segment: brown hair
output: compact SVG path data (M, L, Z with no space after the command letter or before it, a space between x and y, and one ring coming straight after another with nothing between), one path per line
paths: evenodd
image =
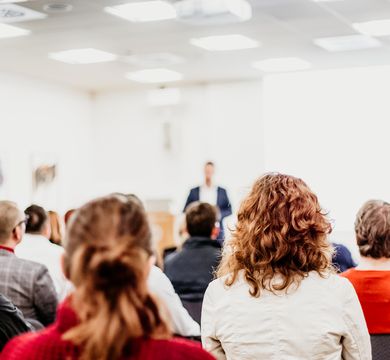
M228 275L225 284L230 287L236 280L240 271L243 271L244 278L250 286L250 294L256 297L260 295L261 289L273 291L287 290L292 283L299 285L300 281L311 271L317 271L322 277L331 270L331 261L332 251L326 235L331 231L331 225L322 211L316 196L301 179L286 175L274 173L261 176L254 184L249 194L242 203L238 213L238 221L230 243L232 251L226 251L217 273L220 276ZM273 282L275 276L280 277L281 282Z
M143 206L135 199L115 195L92 201L78 210L70 221L65 244L65 269L76 289L72 297L72 303L81 323L64 334L64 339L82 347L82 359L107 360L116 360L126 353L135 353L134 338L168 338L171 334L155 300L147 289L147 271L149 259L152 253L150 228Z
M217 219L217 212L214 206L207 203L198 202L194 202L187 207L186 212L186 227L188 232L190 236L195 236L210 237L215 226Z
M52 211L48 211L48 215L50 223L51 230L50 241L55 244L60 245L62 244L62 231L61 220L57 212Z
M369 200L360 209L357 215L355 223L355 230L357 243L361 255L363 256L375 258L390 258L390 204L380 200Z
M25 209L24 213L28 216L28 218L26 226L26 233L37 234L37 233L41 233L48 221L48 214L43 207L33 204Z

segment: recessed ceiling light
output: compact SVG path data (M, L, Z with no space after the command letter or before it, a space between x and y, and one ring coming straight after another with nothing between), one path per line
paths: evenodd
M106 7L104 10L109 13L133 22L142 22L157 21L171 19L176 18L176 11L173 5L168 2L159 0L154 1L134 2L110 7Z
M90 48L86 48L84 49L74 49L58 52L53 53L49 53L49 58L59 61L71 64L88 64L106 62L112 61L116 60L117 56L111 53L110 53L96 49Z
M286 57L284 58L272 58L254 62L252 64L253 67L264 72L281 72L296 71L309 69L312 65L310 63L302 59L294 57Z
M9 38L23 36L28 35L32 32L29 30L28 30L13 26L6 24L4 24L0 23L0 38Z
M314 2L339 2L344 0L311 0Z
M29 1L27 0L0 0L0 4L11 3L17 3Z
M252 18L252 8L250 4L247 0L220 0L216 1L204 0L179 0L174 3L179 19L186 22L200 25L205 24L221 24L246 21Z
M346 51L364 49L372 48L376 48L382 46L382 43L378 40L374 38L370 37L366 35L351 35L347 36L341 36L335 37L319 38L314 40L314 44L326 50L331 52Z
M43 19L47 17L47 15L43 13L33 10L29 8L14 4L10 3L6 4L0 4L0 23L9 23L20 22Z
M211 36L199 38L191 39L190 42L193 45L204 49L210 51L225 51L246 49L258 47L260 45L257 41L239 34L232 34L228 35Z
M182 79L182 75L178 72L162 68L156 68L154 69L149 69L141 70L126 74L127 78L134 81L144 83L162 83L178 81Z
M69 12L73 10L73 5L68 3L63 3L59 2L61 3L48 3L43 6L43 10L48 13L64 13Z
M363 34L373 36L386 36L390 35L390 19L384 19L380 20L376 20L365 22L359 23L355 23L352 25L354 29Z

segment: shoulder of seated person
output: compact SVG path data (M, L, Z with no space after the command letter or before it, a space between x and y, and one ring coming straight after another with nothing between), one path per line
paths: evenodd
M32 260L21 258L20 258L16 256L16 261L21 264L22 264L28 268L30 269L34 269L41 270L46 269L47 271L47 267L41 263Z

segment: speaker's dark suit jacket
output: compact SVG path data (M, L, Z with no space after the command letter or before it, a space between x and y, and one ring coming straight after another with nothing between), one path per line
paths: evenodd
M223 222L224 218L232 214L232 211L230 201L228 197L226 189L221 187L217 187L217 205L220 211L220 218L221 230L218 239L220 242L224 240L224 235ZM191 189L186 201L184 212L188 205L192 203L200 200L200 187L196 187Z

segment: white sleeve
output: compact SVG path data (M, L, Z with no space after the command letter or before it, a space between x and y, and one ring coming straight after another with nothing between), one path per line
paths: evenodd
M217 314L214 308L214 304L213 293L212 289L213 283L211 283L207 289L204 298L202 306L201 329L201 335L203 348L209 352L218 360L225 360L226 356L221 344L216 335L216 326L215 321Z
M159 299L163 301L167 308L171 317L174 332L179 335L184 336L200 336L200 325L194 320L192 318L183 306L179 297L175 292L173 286L167 276L157 267L153 266L149 274L148 283L150 291L159 297Z
M346 332L343 337L342 344L343 348L342 353L342 358L345 360L372 360L370 337L362 309L355 290L350 282L345 278L345 283L344 304L343 308L344 312L344 319L346 326Z

